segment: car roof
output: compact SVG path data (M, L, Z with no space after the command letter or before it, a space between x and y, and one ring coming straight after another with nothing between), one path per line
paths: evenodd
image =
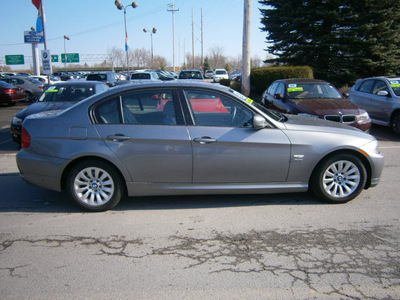
M289 79L280 79L276 81L282 82L289 83L287 84L294 83L328 83L327 81L316 79L308 79L296 78L293 78Z
M85 86L102 85L107 85L103 82L95 81L73 80L71 81L66 81L56 82L53 84L50 85L55 86L77 86L77 85L81 86Z

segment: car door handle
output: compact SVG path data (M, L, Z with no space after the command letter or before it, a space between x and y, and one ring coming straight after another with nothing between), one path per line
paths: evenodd
M207 144L217 142L217 140L210 137L197 137L199 138L194 138L194 140L193 141L197 143L203 144Z
M116 134L114 135L108 135L107 138L108 140L117 141L129 140L130 138L131 137L121 134Z

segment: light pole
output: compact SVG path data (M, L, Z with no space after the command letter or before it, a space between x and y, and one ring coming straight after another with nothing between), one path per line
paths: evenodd
M154 54L153 53L153 34L155 34L157 30L154 26L151 32L150 30L151 40L151 68L153 69ZM145 28L142 30L146 33L149 31Z
M127 29L126 18L126 11L127 7L131 6L132 8L136 8L138 5L139 4L135 1L125 7L125 9L120 0L115 0L115 4L119 10L122 10L124 8L124 16L125 34L125 44L126 58L127 70L129 73L128 58L128 54L129 46Z
M65 58L64 62L64 66L66 70L67 60L66 45L66 40L70 40L70 37L66 35L64 35L64 60Z

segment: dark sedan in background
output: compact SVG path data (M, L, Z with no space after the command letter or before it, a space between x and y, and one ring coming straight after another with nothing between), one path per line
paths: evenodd
M23 120L29 115L45 111L56 110L61 110L65 109L90 96L108 90L109 88L106 83L94 81L63 81L49 86L39 99L38 101L18 112L14 118L12 119L10 131L13 141L21 144L21 128Z
M264 93L262 98L262 102L264 106L278 112L285 113L308 116L343 123L360 129L368 133L371 126L371 120L366 110L361 108L344 98L334 86L327 82L322 80L306 79L282 79L272 83Z
M372 136L354 128L340 123L293 115L279 115L271 112L252 100L225 86L177 80L169 83L149 83L125 85L111 89L107 92L90 97L63 111L49 111L27 117L23 123L21 150L17 155L17 164L22 177L27 181L38 186L61 192L65 190L73 201L86 210L99 211L110 209L119 202L125 192L129 196L231 194L306 192L309 188L322 200L337 203L349 202L363 190L378 185L384 162L383 155L379 152L377 140Z
M2 81L0 81L0 104L6 104L10 106L15 105L15 103L22 101L25 101L26 97L26 94L24 89L20 87L16 87L6 82Z

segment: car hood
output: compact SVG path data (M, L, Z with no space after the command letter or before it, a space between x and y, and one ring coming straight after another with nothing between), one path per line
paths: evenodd
M358 129L339 122L328 121L323 119L320 119L315 117L301 116L297 115L285 114L287 119L283 123L287 129L299 130L320 131L334 131L337 129L342 129L363 132Z
M58 110L64 110L68 108L77 103L76 101L63 101L61 102L36 102L34 103L17 113L16 117L23 119L27 117L29 115L34 114L45 111Z
M335 115L339 113L342 114L353 114L358 115L361 111L356 105L349 101L341 98L337 99L331 98L327 99L312 98L308 99L291 99L297 108L301 111L307 113L313 113L319 116L331 115Z

